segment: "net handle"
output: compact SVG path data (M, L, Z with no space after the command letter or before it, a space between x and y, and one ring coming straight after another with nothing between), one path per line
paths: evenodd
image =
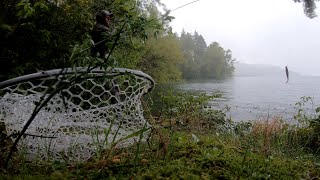
M73 68L69 68L57 69L39 72L22 76L11 79L1 82L0 83L0 89L6 88L6 87L32 80L50 77L57 77L63 75L81 73L85 73L96 74L99 76L104 76L108 75L111 76L115 76L122 75L128 73L148 79L151 83L151 87L148 89L148 93L149 92L153 89L155 82L153 78L147 74L141 71L137 70L130 69L124 68L112 68L110 67L106 69L102 67L97 68L90 70L90 67L77 67Z

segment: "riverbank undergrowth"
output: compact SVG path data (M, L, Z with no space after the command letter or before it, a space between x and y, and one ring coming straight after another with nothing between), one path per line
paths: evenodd
M304 111L297 111L296 119L303 117L307 123L303 126L291 125L284 121L279 117L270 117L259 121L249 122L233 122L225 116L225 112L206 108L206 102L216 96L199 95L169 92L161 95L162 107L161 112L152 112L146 107L146 116L154 127L148 141L144 143L137 143L127 148L107 150L100 156L93 157L87 162L82 163L30 161L21 158L17 155L13 159L8 169L3 169L3 161L1 161L1 167L0 179L123 179L316 179L320 177L319 134L319 121L318 110L313 117L301 116ZM2 127L1 143L7 142L1 147L1 158L5 158L6 148L9 144ZM156 118L153 114L157 114Z

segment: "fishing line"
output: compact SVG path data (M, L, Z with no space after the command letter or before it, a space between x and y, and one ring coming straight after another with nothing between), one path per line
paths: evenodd
M197 0L193 1L178 7L172 10L171 11L171 12L179 9L194 3L199 1L201 0Z

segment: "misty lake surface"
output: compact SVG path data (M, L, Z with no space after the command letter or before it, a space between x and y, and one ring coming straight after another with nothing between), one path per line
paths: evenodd
M199 81L199 80L176 85L175 88L186 91L201 92L207 93L209 95L218 93L223 96L211 102L208 104L216 109L222 109L227 106L231 108L229 113L227 113L228 117L231 116L234 121L245 120L243 121L252 120L264 119L267 117L278 117L280 116L287 121L291 121L297 109L295 104L300 101L302 96L308 96L312 98L313 104L311 102L305 106L305 110L310 114L315 111L315 109L320 103L320 77L305 76L301 76L290 79L289 83L285 83L287 79L281 78L260 76L258 77L235 77L225 80L205 80Z

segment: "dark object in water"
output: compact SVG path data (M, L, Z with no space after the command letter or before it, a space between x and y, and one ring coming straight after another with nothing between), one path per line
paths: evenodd
M289 79L289 72L287 66L285 68L287 78L287 82L285 83L288 83Z

